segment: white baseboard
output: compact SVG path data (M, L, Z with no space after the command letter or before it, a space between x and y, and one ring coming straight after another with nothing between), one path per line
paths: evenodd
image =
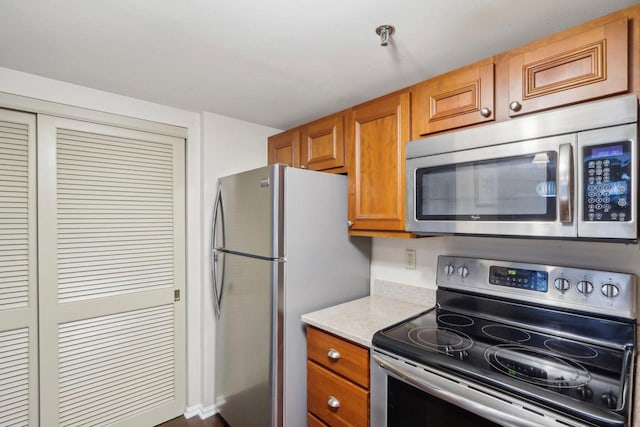
M212 406L205 407L201 404L200 404L189 407L187 407L184 413L184 417L188 419L198 415L201 419L205 419L214 415L218 412L218 411L215 405L210 405Z

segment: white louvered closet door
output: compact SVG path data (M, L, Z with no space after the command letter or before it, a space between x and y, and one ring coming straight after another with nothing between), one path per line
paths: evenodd
M41 426L102 426L113 425L140 426L152 425L184 413L185 406L185 327L184 318L185 246L184 139L38 115L38 174L39 232ZM174 301L175 291L180 291L180 301Z
M35 115L4 110L0 110L0 426L37 426L38 420L37 298L36 171L36 119Z

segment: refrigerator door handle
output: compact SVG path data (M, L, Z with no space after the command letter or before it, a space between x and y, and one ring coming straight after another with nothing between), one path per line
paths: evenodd
M211 254L211 264L212 296L215 314L217 319L219 319L221 315L221 309L222 289L224 282L224 270L225 264L223 259L222 265L220 289L218 292L217 274L218 260L218 252L216 248L217 236L218 217L220 217L221 223L221 237L222 243L221 247L224 247L225 243L225 231L224 212L222 198L222 185L219 183L214 206L212 222L211 242L211 246L210 250Z

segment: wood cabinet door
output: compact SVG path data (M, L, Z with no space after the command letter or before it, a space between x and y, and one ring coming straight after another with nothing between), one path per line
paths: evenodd
M405 170L404 166L405 144L409 139L410 127L410 91L392 94L353 108L349 113L347 124L348 133L347 138L350 153L349 194L349 219L352 230L384 230L403 231L405 226Z
M299 154L299 148L300 134L298 129L292 129L272 136L268 138L268 164L273 164L277 163L286 164L295 167L300 167Z
M301 167L313 170L324 170L336 168L341 168L345 166L344 131L344 116L342 112L316 121L308 124L303 127L301 132L300 157L300 163Z
M414 129L413 137L418 138L427 134L450 129L494 120L494 69L493 58L488 59L417 84L412 102L413 122Z
M509 115L514 116L628 91L628 61L627 34L628 28L627 17L612 22L596 27L578 35L554 42L520 54L509 59Z

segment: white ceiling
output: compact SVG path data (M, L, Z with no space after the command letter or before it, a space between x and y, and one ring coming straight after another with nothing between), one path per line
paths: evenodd
M367 100L633 4L636 0L365 0L47 0L0 0L0 66L193 111L208 111L282 129L288 128ZM392 24L397 28L389 47L381 47L374 28L382 24Z

